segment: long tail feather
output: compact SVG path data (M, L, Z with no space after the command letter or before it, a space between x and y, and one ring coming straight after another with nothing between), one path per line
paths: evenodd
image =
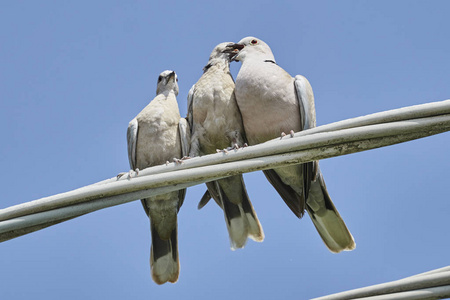
M166 240L161 239L159 235L153 226L151 226L152 242L150 260L151 271L153 280L158 284L163 284L167 282L175 283L178 279L180 268L178 253L177 228L175 227L170 236L170 239Z

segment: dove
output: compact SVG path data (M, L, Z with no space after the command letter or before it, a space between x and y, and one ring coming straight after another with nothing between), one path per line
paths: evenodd
M191 129L191 144L190 157L199 156L215 153L217 149L237 149L246 143L241 116L236 101L234 93L234 81L230 73L230 57L234 52L226 46L234 43L221 43L214 48L199 80L191 88L188 95L188 114L187 118ZM249 199L242 175L237 175L215 181L206 183L208 190L201 202L208 201L210 195L223 210L232 249L244 248L248 237L259 242L263 241L264 234L256 213Z
M156 96L129 124L127 132L128 154L131 169L140 169L163 164L172 159L188 155L189 149L189 131L186 119L181 118L176 98L178 91L177 76L175 72L167 70L159 75L157 85ZM169 193L150 197L141 200L144 209L150 220L151 240L150 262L152 278L158 284L169 282L175 283L178 279L180 269L177 234L177 214L185 198L186 188Z
M278 137L286 132L291 133L316 127L316 117L313 92L310 84L305 77L298 75L294 78L277 64L270 48L263 40L253 37L246 37L237 43L229 46L230 50L235 52L232 60L241 62L235 85L235 95L242 116L244 128L249 145L259 144ZM288 206L297 217L301 218L306 210L323 241L330 251L336 253L346 250L353 250L355 246L354 239L332 201L326 187L324 179L319 167L318 161L308 163L272 169L264 171L265 176Z

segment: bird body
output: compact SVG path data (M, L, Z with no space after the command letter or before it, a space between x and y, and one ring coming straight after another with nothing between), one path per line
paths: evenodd
M242 147L245 143L245 137L243 129L242 120L236 101L234 93L234 81L229 71L230 55L225 46L231 43L221 43L215 47L205 68L204 73L195 85L191 88L188 98L188 119L191 130L191 145L190 156L198 156L215 153L217 149L222 149L232 147ZM248 196L242 175L238 175L207 183L208 192L223 209L232 249L244 247L248 237L260 242L265 238L262 228Z
M178 129L178 125L181 117L179 113L175 93L169 93L168 95L160 94L155 97L136 117L139 125L138 130L138 137L136 151L136 168L143 169L149 166L163 164L167 161L175 157L180 157L181 153L181 149L180 134Z
M298 131L315 127L316 123L314 98L311 86L305 77L297 75L294 79L284 70L276 64L273 54L269 46L261 40L253 37L246 37L236 44L228 46L237 52L233 59L242 63L236 79L235 93L237 102L242 115L244 127L248 141L252 145L264 142L279 137L282 132ZM332 202L327 190L317 161L304 164L283 167L264 171L267 178L296 216L301 218L306 210L327 247L333 252L337 252L354 249L355 245L353 238Z
M223 149L231 146L233 140L241 146L245 143L242 134L243 130L241 117L234 96L234 82L229 72L229 68L223 61L209 67L195 85L193 92L194 94L192 106L192 115L193 125L191 129L194 134L191 143L191 152L195 155L202 155L215 153L217 149Z
M243 117L246 135L248 140L251 145L255 145L280 136L281 132L297 131L301 130L299 111L299 104L296 100L294 84L294 79L285 71L273 62L262 60L261 64L259 60L250 58L243 63L236 79L236 97ZM266 126L269 119L271 126ZM271 125L276 123L276 127ZM253 116L262 116L257 118Z
M174 71L163 71L159 77L158 81L157 96L130 122L127 133L129 161L132 169L141 169L162 164L177 157L187 156L186 149L188 142L188 137L183 135L184 131L179 129L187 125L180 116L176 96L178 92L177 78ZM178 280L180 266L178 253L177 230L177 214L183 202L186 190L181 190L141 199L143 207L150 220L150 224L152 241L150 259L152 278L157 283L174 282Z

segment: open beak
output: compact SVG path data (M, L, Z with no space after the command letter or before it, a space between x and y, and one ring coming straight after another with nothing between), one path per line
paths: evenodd
M244 45L238 44L230 44L226 46L228 47L226 48L230 47L228 48L237 49L239 51L243 49L244 47Z
M237 44L231 43L227 45L225 50L222 52L227 53L229 53L229 57L232 62L236 56L239 52L241 50L244 48L244 45Z

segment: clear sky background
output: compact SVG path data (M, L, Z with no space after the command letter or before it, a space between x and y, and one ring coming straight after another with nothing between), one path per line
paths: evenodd
M129 169L126 144L127 123L155 96L157 77L162 70L173 69L178 73L180 90L178 98L181 114L185 115L188 90L198 80L214 46L221 42L238 40L251 34L270 44L278 64L292 75L301 74L307 77L313 86L319 125L381 111L450 98L450 2L442 1L88 1L1 1L0 6L0 155L1 208L64 192L109 178ZM99 211L29 235L0 244L0 299L304 299L398 279L449 264L450 242L449 164L450 133L370 151L321 161L321 167L331 196L356 240L356 250L339 254L329 253L307 215L302 221L295 217L260 172L245 175L248 191L267 236L263 243L249 242L243 250L231 251L222 212L214 203L199 211L195 208L206 187L201 185L189 189L179 216L179 244L181 271L178 283L158 286L151 280L149 262L149 223L139 201ZM241 64L233 62L232 72L235 77Z

